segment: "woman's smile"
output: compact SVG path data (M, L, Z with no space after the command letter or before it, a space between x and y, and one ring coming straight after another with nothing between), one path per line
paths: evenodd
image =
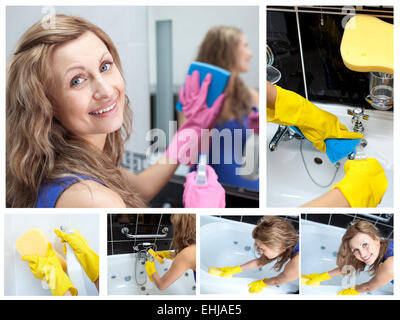
M101 107L93 111L89 112L90 115L97 117L106 117L110 116L119 110L118 109L117 99L114 100L114 101L108 104L104 107Z

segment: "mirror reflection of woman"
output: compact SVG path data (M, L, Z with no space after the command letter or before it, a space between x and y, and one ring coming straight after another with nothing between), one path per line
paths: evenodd
M196 118L189 115L170 144L166 154L156 163L137 175L121 167L124 143L131 133L133 120L128 98L125 93L125 85L120 58L113 42L105 32L85 19L57 14L54 18L54 26L50 29L38 22L28 29L21 37L8 66L6 111L7 123L7 207L145 207L150 200L161 191L182 161L182 147L177 138L181 129L188 128L198 133L203 128L212 127L222 108L223 94L218 98L212 108L208 108L204 101L211 78L207 78L200 88L197 76L188 77L186 82L191 89L190 95L185 89L181 91L184 112L190 108L190 114L196 114ZM196 138L190 140L189 145L197 145L200 139L199 133ZM208 119L200 123L197 119Z
M250 66L250 61L253 55L248 45L248 40L239 28L228 26L215 26L208 31L200 46L195 60L214 65L229 71L231 75L225 91L226 95L221 113L218 118L215 128L220 132L225 129L231 131L232 141L232 155L228 155L228 159L233 162L229 164L224 163L225 153L229 151L224 149L224 143L221 142L220 150L213 150L211 145L211 151L209 155L209 162L216 172L220 182L234 185L239 182L241 186L258 190L258 180L251 181L241 178L234 170L242 165L236 162L237 157L234 157L233 152L240 155L239 160L241 157L243 148L249 135L245 130L252 129L258 134L259 123L258 112L252 109L259 106L259 95L257 90L246 85L240 76L244 73L249 72ZM241 144L234 144L234 132L241 131ZM212 151L220 152L219 163L213 163L212 158L213 156ZM180 122L185 119L184 115L180 112L179 117Z
M348 227L342 239L336 262L338 267L330 271L319 274L302 275L302 282L307 285L319 285L320 282L329 280L333 277L341 276L345 276L350 268L358 274L366 269L373 276L369 281L343 290L338 293L340 295L357 295L360 293L371 292L393 281L394 277L394 270L393 266L394 258L394 253L393 240L386 240L382 238L378 229L371 223L366 221L356 220L353 225Z

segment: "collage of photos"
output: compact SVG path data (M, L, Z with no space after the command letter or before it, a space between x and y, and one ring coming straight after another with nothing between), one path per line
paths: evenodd
M399 183L394 163L398 152L395 146L394 83L394 5L271 5L260 0L258 5L116 5L15 5L5 2L5 124L4 137L5 199L3 221L4 290L0 299L39 298L77 296L92 300L166 300L212 301L292 300L395 299L400 297L395 285L394 248L397 214L396 187Z

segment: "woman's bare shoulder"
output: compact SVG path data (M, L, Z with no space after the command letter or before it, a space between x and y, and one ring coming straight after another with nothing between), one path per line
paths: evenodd
M57 200L56 207L57 208L122 208L126 207L121 197L117 193L98 182L91 180L85 180L73 184L64 191Z
M248 89L250 93L251 98L252 106L259 106L259 92L255 89L251 87L248 87Z

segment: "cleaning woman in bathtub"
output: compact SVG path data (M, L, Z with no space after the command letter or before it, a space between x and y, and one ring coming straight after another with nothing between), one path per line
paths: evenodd
M151 281L155 283L158 289L162 291L166 289L182 276L187 270L193 270L195 281L196 279L196 214L173 214L171 217L171 221L173 225L174 233L172 243L174 250L159 251L155 252L156 259L166 259L173 260L170 268L161 278L156 270L155 262L151 261L146 261L146 271Z
M346 288L338 293L338 295L357 295L364 292L371 292L393 281L394 277L394 270L393 265L394 261L393 244L393 240L383 240L379 231L372 223L366 221L356 220L353 224L348 227L343 237L337 256L336 263L338 267L330 271L322 273L316 273L308 275L302 275L301 283L308 285L317 286L322 282L326 281L338 276L345 276L349 270L353 270L357 273L364 271L367 266L369 273L373 276L370 281L350 288Z
M249 284L249 293L256 293L269 286L279 286L295 280L299 278L299 264L300 260L299 253L299 240L296 230L290 222L279 217L267 216L256 227L253 231L252 235L255 241L255 246L257 251L262 257L249 261L241 265L230 267L217 268L210 273L225 277L231 277L235 274L249 270L256 269L272 262L275 263L273 267L277 272L284 270L277 276L269 279L265 278L260 280L255 281Z
M363 138L363 134L348 131L346 127L340 123L336 116L319 108L309 101L292 91L286 90L267 81L267 121L283 125L298 127L304 136L313 143L314 147L322 152L326 152L326 148L325 139L359 139ZM303 207L376 207L380 202L388 186L388 182L382 167L376 159L372 158L358 160L347 160L344 167L345 177L338 183L333 186L329 191L317 198L306 203Z

